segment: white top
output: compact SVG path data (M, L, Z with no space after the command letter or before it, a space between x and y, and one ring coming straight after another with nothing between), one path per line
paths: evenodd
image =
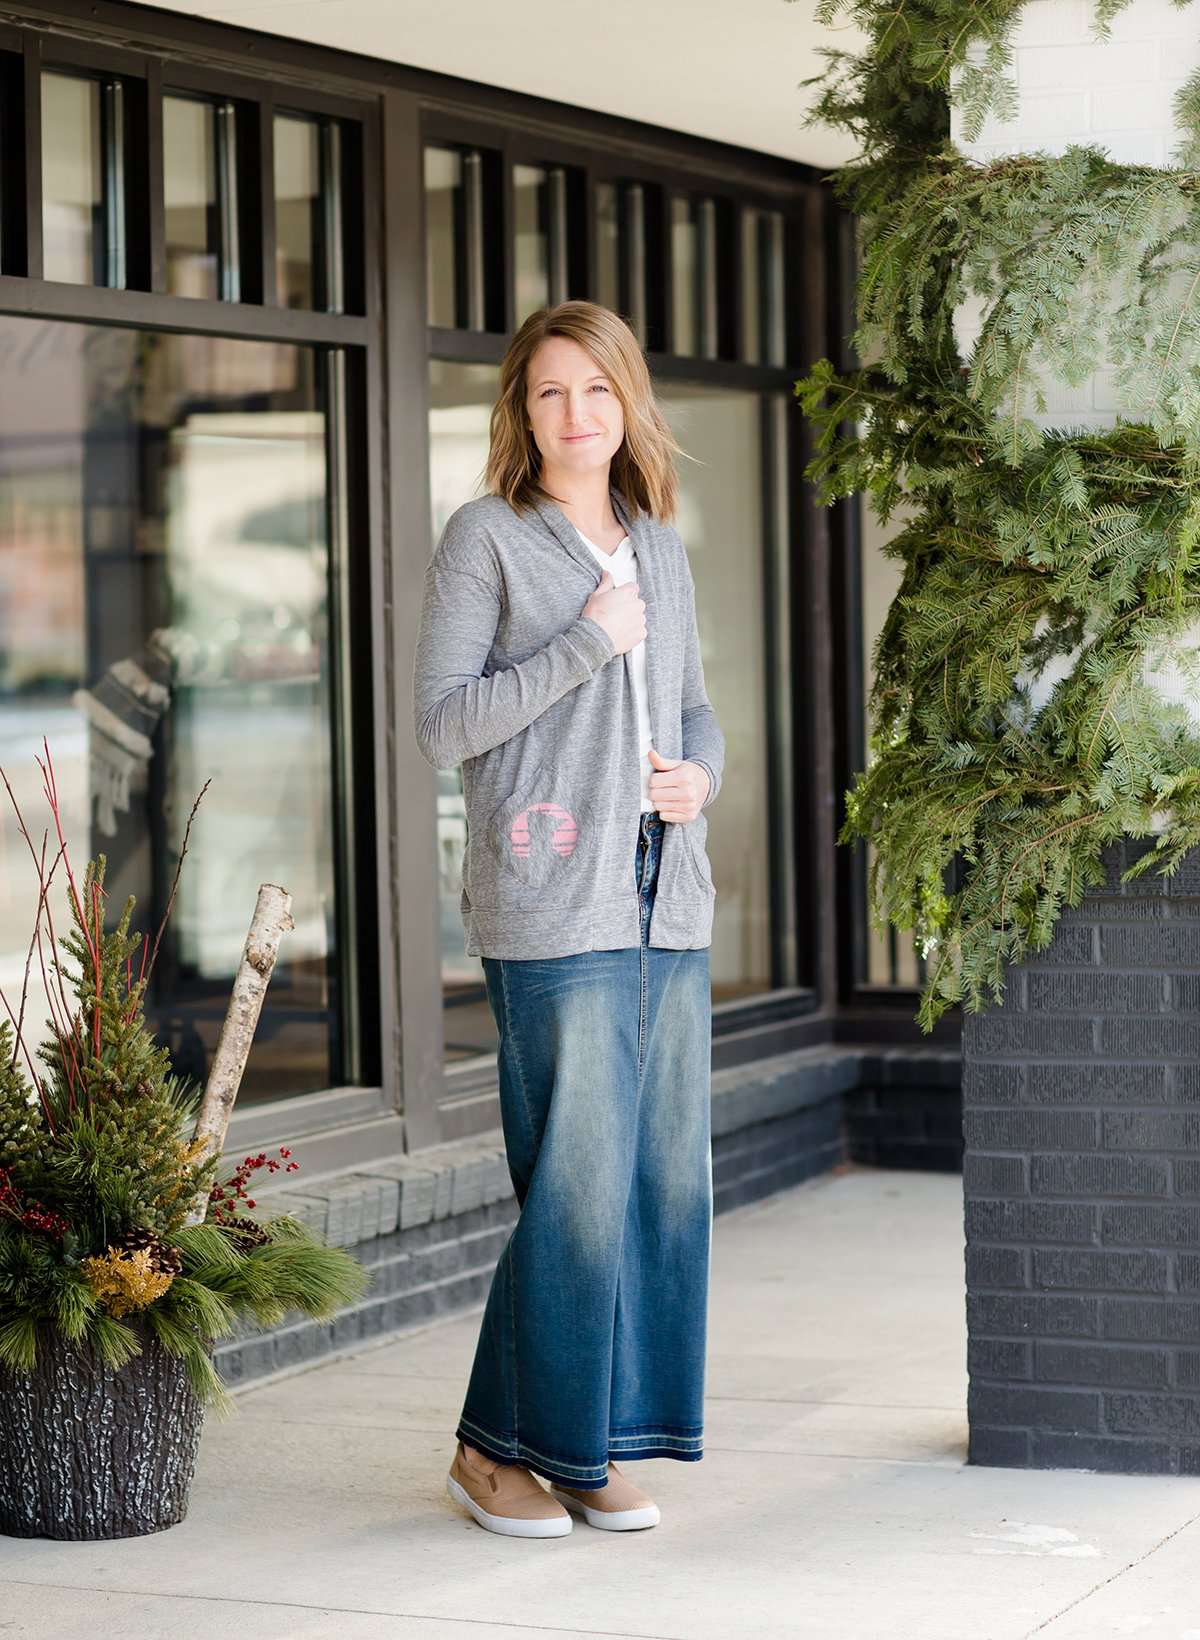
M649 776L653 771L649 761L648 752L652 736L649 713L644 639L627 652L631 666L639 735L641 771L641 810L653 810L656 806L649 792ZM609 571L615 587L636 580L637 567L631 539L628 534L611 554L594 544L575 526L580 536L603 567Z

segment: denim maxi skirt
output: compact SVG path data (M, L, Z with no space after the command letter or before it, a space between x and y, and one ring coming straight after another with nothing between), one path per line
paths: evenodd
M521 1212L493 1274L457 1436L497 1462L520 1463L553 1482L584 1489L606 1484L608 1461L655 1457L700 1460L713 1198L710 1116L711 1004L709 949L671 950L646 944L665 822L652 810L641 817L633 865L640 906L641 945L544 959L483 959L489 1001L498 1029L499 1090L507 1160Z

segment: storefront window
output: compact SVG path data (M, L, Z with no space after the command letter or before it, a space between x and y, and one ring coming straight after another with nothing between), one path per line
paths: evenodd
M785 263L785 228L783 214L778 211L760 211L758 215L758 258L761 294L760 335L761 357L770 365L783 366L786 356L786 298L784 273Z
M732 242L734 218L727 202L707 196L675 196L671 198L671 227L672 351L678 355L711 359L736 356L736 315L731 308L734 295L731 274L735 248Z
M692 357L698 353L700 258L696 216L690 198L675 195L671 200L672 312L673 322L673 353Z
M687 549L696 591L697 619L706 687L726 739L726 760L721 793L708 813L707 848L717 889L711 957L713 1000L717 1003L771 989L771 904L766 673L763 646L764 608L761 400L756 393L659 383L655 395L680 445L697 460L679 463L681 505L675 524Z
M285 307L311 309L325 305L323 257L324 245L321 212L321 129L317 121L289 115L276 115L274 122L274 161L276 224L276 273L279 304Z
M429 325L501 333L509 329L506 290L508 286L502 216L504 158L500 150L427 144L423 160L426 251L426 315ZM518 291L524 293L531 278L537 282L539 265L550 266L545 239L537 240L544 207L544 172L536 169L531 183L517 167L515 203L514 268Z
M620 276L620 258L621 248L618 186L612 182L597 182L594 192L595 205L594 226L596 243L597 299L599 303L616 311L621 311Z
M517 328L530 313L549 304L550 294L549 246L550 242L547 176L544 168L518 164L513 167L514 238L515 322Z
M94 79L45 71L41 81L44 277L49 280L87 284L105 283L103 144L100 83Z
M438 771L437 823L441 949L444 1005L445 1053L447 1064L496 1050L495 1028L483 987L483 969L478 957L467 956L460 906L463 858L466 841L466 813L460 770ZM495 367L433 360L430 366L431 553L450 515L463 503L484 492L482 480L488 456L490 414L498 392L498 371Z
M214 299L218 296L218 256L219 244L216 171L216 109L211 103L191 98L167 95L163 100L163 156L167 286L173 294Z
M464 322L466 257L466 205L462 154L457 150L427 145L424 151L424 173L426 229L427 323L451 329Z
M153 934L162 916L192 803L206 780L149 999L148 1017L170 1045L177 1070L201 1080L207 1073L260 883L277 882L291 893L294 928L283 940L239 1098L246 1102L329 1087L342 1079L340 954L335 883L326 422L324 356L301 346L0 317L0 359L8 390L0 399L0 755L33 830L46 823L34 755L49 740L75 863L104 852L111 921L130 893L137 896L136 926ZM0 968L18 994L36 897L12 814L0 815Z

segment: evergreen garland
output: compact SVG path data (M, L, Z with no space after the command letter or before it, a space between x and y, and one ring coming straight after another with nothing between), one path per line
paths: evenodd
M1177 169L1117 165L1087 145L977 164L949 142L951 94L972 136L988 113L1011 111L1011 39L1021 0L823 1L822 22L846 12L871 39L863 58L832 51L810 119L842 126L858 138L862 158L837 174L834 188L860 219L862 246L854 346L867 365L844 373L822 358L795 389L817 435L808 473L825 503L862 491L884 524L902 507L905 524L883 550L904 564L902 582L873 651L870 762L850 790L839 841L871 840L870 904L878 922L912 930L929 968L917 1015L925 1031L956 1000L975 1010L1002 999L1004 965L1049 942L1059 910L1105 878L1100 851L1118 836L1157 836L1126 876L1155 865L1168 873L1200 838L1200 738L1185 708L1164 703L1153 685L1157 666L1200 674L1193 627L1200 608L1200 74L1178 94L1175 113L1185 132ZM1080 384L1103 365L1131 414L1105 430L1039 428L1048 383ZM954 313L969 302L982 307L982 327L967 361L960 356ZM1100 0L1094 18L1101 35L1126 0Z

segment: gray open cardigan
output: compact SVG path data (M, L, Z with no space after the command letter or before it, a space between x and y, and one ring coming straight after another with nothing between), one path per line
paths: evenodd
M414 728L422 754L438 769L462 766L468 833L461 902L468 954L504 958L545 958L641 944L633 866L641 812L638 730L629 654L618 655L605 629L580 612L602 576L599 564L559 506L547 500L519 515L502 497L487 495L461 505L449 518L426 571L414 670ZM613 487L613 508L632 540L647 623L646 673L653 746L663 757L695 760L711 777L706 809L720 790L725 742L706 692L698 647L692 575L678 531L634 507ZM691 950L710 945L715 891L705 848L706 818L702 811L691 824L666 823L648 944Z

